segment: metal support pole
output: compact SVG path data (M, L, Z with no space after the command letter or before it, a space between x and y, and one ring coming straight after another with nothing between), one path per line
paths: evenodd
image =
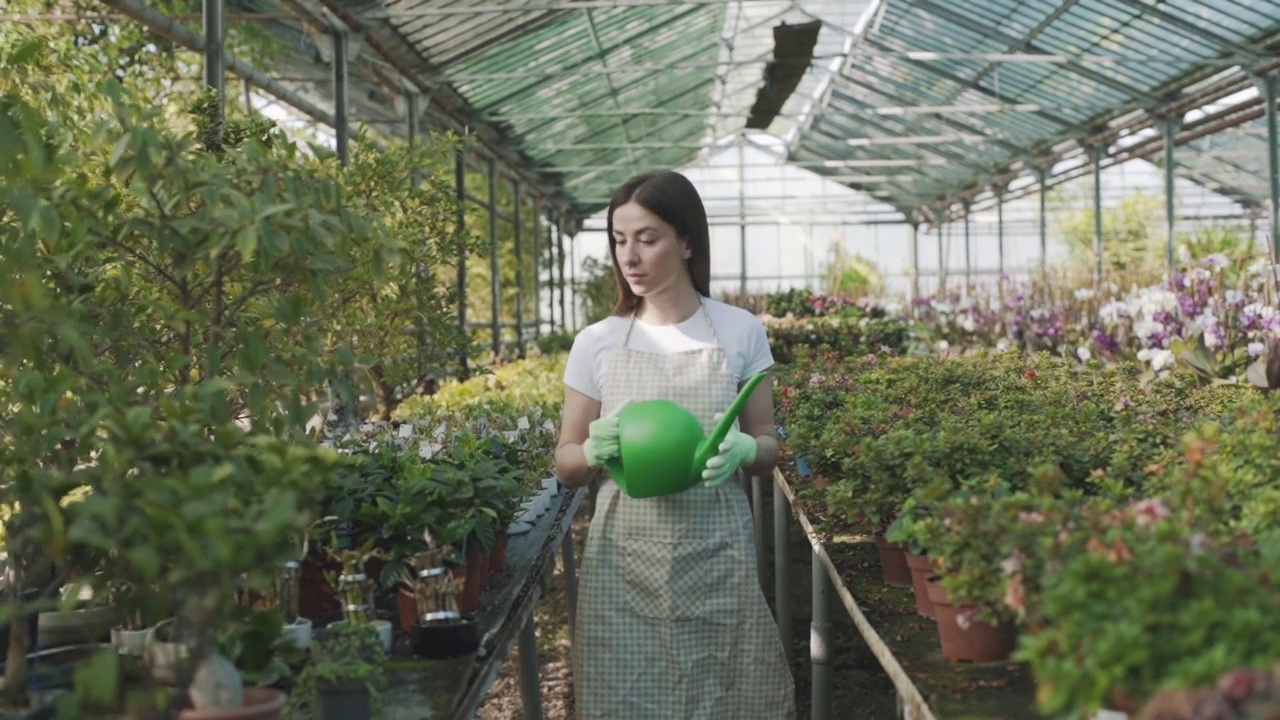
M791 591L789 580L789 508L785 493L778 482L773 482L773 488L774 582L774 597L777 622L785 656L789 662L792 658L792 624Z
M965 287L964 291L966 296L968 295L972 282L971 232L970 211L970 206L967 202L963 204L964 216Z
M407 94L407 141L410 146L415 145L419 131L419 94L411 92Z
M533 285L532 289L534 318L533 319L533 328L535 343L541 336L541 289L540 276L542 262L541 258L542 218L542 206L540 197L534 197L532 247L531 252L533 260Z
M1163 167L1166 213L1166 265L1171 278L1175 268L1176 228L1175 185L1175 158L1176 136L1182 124L1182 117L1178 115L1171 115L1160 118L1159 125L1163 140Z
M830 720L832 711L832 679L829 608L830 582L816 548L811 553L812 567L812 613L810 643L810 656L812 677L811 694L811 720Z
M1280 132L1277 114L1277 97L1280 92L1280 78L1274 75L1267 75L1257 78L1260 94L1264 97L1268 150L1268 164L1270 211L1270 239L1269 248L1273 263L1280 261Z
M502 349L501 326L501 301L499 248L497 218L496 163L491 157L487 162L488 190L488 229L490 245L490 276L492 352L495 360L500 359Z
M1047 168L1037 167L1035 171L1039 190L1039 228L1040 250L1040 268L1042 276L1047 274L1047 181L1049 173Z
M252 100L252 84L246 79L242 79L243 96L246 115L252 117L253 113Z
M525 358L523 301L524 297L523 286L524 279L523 267L521 209L522 202L519 181L513 178L512 187L514 205L513 212L513 239L514 245L516 294L515 301L515 321L517 341L517 354L519 359Z
M455 155L456 225L460 234L466 232L465 165L464 150L460 148ZM463 249L459 254L457 264L458 327L463 336L469 338L469 331L467 325L467 271L466 267L467 253ZM464 343L464 347L460 351L460 376L466 378L468 374L468 360L466 347L468 343Z
M1091 146L1089 150L1092 159L1093 181L1094 237L1095 273L1095 284L1099 289L1102 283L1103 275L1103 233L1101 175L1101 161L1106 157L1106 146Z
M915 301L920 295L920 288L919 277L920 273L919 258L919 226L918 221L913 220L911 227L911 250L912 272L912 300Z
M542 720L542 712L536 638L532 605L521 629L518 645L523 716L527 720Z
M947 266L949 263L949 258L944 251L944 228L949 228L949 225L945 225L946 221L945 211L938 216L941 218L937 229L937 251L939 267L939 272L938 287L936 293L936 297L942 297L945 295L947 276Z
M761 476L751 476L753 516L755 535L755 553L758 579L762 593L767 593L768 587L766 570L768 560L766 518L764 504L765 482L766 478Z
M225 49L224 14L223 0L203 0L202 11L204 38L204 80L207 87L215 91L216 97L213 124L217 137L221 138L221 130L225 116L225 76L224 53Z
M740 138L738 146L738 174L739 182L738 189L739 211L740 249L740 261L739 294L745 297L747 290L747 228L745 212L745 181L744 140Z
M1002 287L1005 268L1005 246L1003 202L1003 187L996 187L994 190L997 206L997 243L999 282Z
M561 330L568 332L569 324L566 309L566 295L567 291L565 277L564 228L563 230L564 216L559 214L557 224L557 261L559 269L560 309Z
M332 76L333 86L336 151L341 164L346 165L349 156L348 151L349 134L348 123L348 92L347 37L345 31L332 31Z
M578 589L578 578L576 568L574 541L571 529L565 536L562 542L562 557L567 607L567 616L571 647L575 636Z

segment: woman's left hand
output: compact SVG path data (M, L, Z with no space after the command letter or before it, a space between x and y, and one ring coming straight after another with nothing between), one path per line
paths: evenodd
M733 475L741 466L750 464L755 461L758 448L756 439L743 433L736 428L731 428L718 449L718 454L709 459L702 474L705 487L716 487ZM714 419L717 423L724 413L718 413Z

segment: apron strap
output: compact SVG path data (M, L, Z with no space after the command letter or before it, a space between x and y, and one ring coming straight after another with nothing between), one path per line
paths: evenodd
M699 295L700 310L709 329L713 340L716 346L723 348L723 344L719 338L711 319L709 310L702 297ZM621 347L626 347L636 320L636 312L633 310L630 317L627 328L625 332Z

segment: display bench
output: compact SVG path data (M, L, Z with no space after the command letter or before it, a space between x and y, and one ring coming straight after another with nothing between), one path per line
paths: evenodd
M577 590L572 524L586 490L558 487L548 509L524 532L508 536L505 568L492 576L474 615L481 637L478 649L472 655L444 660L427 660L414 657L405 634L397 633L386 666L386 683L381 692L384 720L458 720L475 717L513 646L519 649L523 717L527 720L542 720L539 674L533 609L541 597L544 581L554 571L558 552L563 557L570 632L572 637ZM53 702L69 686L71 667L53 669L59 680L53 687L33 691L33 708L17 713L0 712L0 720L54 720ZM96 644L58 650L80 649L86 658L110 645ZM301 711L290 716L302 720L308 713ZM324 629L316 629L316 637L322 637Z
M582 488L559 490L551 510L540 517L528 532L508 537L505 570L493 576L475 615L483 636L478 650L471 658L447 660L422 660L405 657L408 648L397 648L388 664L388 687L383 693L385 720L424 720L473 718L484 700L511 648L517 645L520 659L523 717L527 720L540 720L542 715L533 609L541 596L542 580L554 570L557 552L563 556L571 637L576 603L576 572L571 526L586 491Z
M788 564L788 524L793 517L808 540L812 557L812 619L810 654L812 673L812 719L823 720L833 717L831 705L832 690L830 620L833 602L839 602L893 683L897 693L900 716L906 720L954 720L972 718L1036 718L1033 682L1025 665L1011 662L974 664L950 662L943 658L934 621L917 616L911 590L887 587L882 582L873 538L859 535L821 537L802 507L795 503L795 496L782 471L775 470L772 477L776 599L787 597L787 575L776 571ZM765 535L760 498L769 489L758 477L753 484L757 544L762 546ZM789 601L776 602L778 624L788 633L792 623Z

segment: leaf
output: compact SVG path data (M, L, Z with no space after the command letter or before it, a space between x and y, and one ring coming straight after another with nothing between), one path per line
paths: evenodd
M8 56L3 64L10 67L16 67L28 64L45 46L45 42L40 37L33 37L17 46Z
M98 652L86 662L76 667L74 675L76 694L86 700L90 705L98 707L111 707L115 705L119 691L120 669L118 651L113 647L107 647Z

